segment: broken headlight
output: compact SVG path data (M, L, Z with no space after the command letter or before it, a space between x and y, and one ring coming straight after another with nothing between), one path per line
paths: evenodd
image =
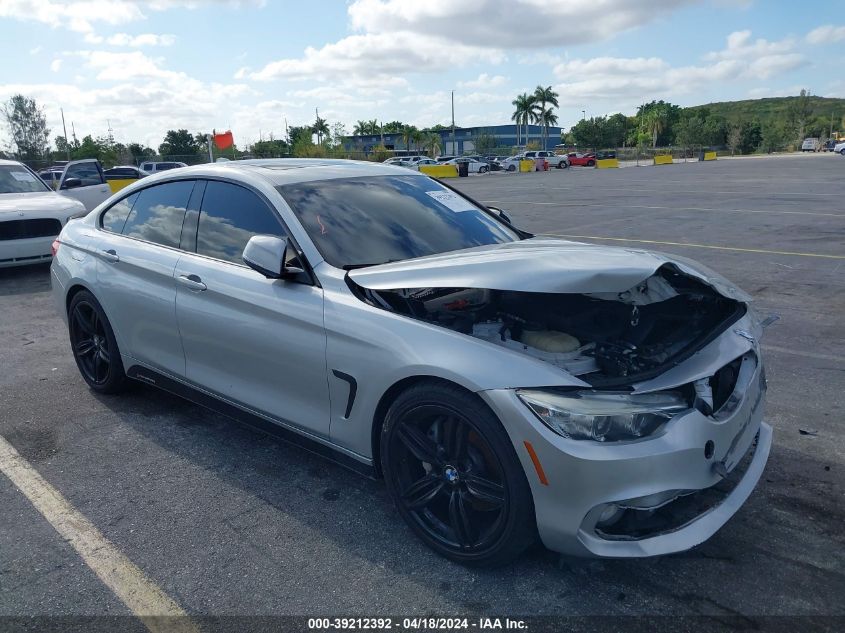
M631 440L650 435L676 414L690 408L681 394L674 392L639 394L616 392L577 391L564 393L540 390L519 390L517 395L552 431L571 439L609 442Z

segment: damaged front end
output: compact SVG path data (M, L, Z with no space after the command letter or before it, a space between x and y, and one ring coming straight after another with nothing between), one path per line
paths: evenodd
M677 365L703 347L746 313L747 305L738 299L725 296L703 281L671 263L665 263L652 274L635 285L620 292L603 291L600 284L595 292L547 292L465 287L433 287L390 289L370 289L350 280L350 286L359 298L374 306L456 331L555 365L594 388L623 387L652 378Z

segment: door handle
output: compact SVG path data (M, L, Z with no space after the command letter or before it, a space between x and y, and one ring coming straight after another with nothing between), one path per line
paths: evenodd
M120 261L119 257L114 249L110 249L108 250L104 250L100 251L100 255L107 261L111 263L116 263Z
M178 282L192 290L197 291L205 291L207 288L206 284L202 282L201 278L193 273L189 275L180 275L177 279Z

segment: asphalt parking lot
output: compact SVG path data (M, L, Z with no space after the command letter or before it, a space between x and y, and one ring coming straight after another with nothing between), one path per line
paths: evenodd
M70 355L65 328L52 307L48 267L0 271L0 434L121 552L190 615L401 615L405 614L719 616L736 628L766 628L767 616L845 616L845 428L845 177L845 159L828 154L611 170L575 169L528 174L491 174L452 182L477 199L504 208L521 228L591 242L664 251L698 259L740 285L754 297L759 311L781 315L763 342L769 380L768 415L776 433L769 464L755 493L733 519L708 542L687 553L648 560L592 561L565 559L537 547L511 567L490 571L470 570L441 559L415 540L390 504L383 483L362 478L302 450L236 425L227 419L140 384L121 397L96 397L85 386ZM47 615L127 615L128 610L6 477L0 477L0 616ZM823 618L800 621L802 630L837 630L843 620Z

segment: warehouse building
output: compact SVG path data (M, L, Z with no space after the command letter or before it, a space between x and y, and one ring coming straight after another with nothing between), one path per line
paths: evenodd
M483 152L484 153L509 154L531 142L537 143L542 149L544 128L538 125L529 125L527 137L525 126L519 126L520 131L519 135L515 124L469 127L455 127L454 134L451 127L434 132L440 135L440 153L446 155L458 155ZM411 147L407 147L400 133L386 133L377 135L346 136L343 143L345 150L369 153L382 144L388 150L400 155L412 153L424 153L424 147L416 147L412 142ZM560 143L562 127L549 126L548 131L548 150Z

